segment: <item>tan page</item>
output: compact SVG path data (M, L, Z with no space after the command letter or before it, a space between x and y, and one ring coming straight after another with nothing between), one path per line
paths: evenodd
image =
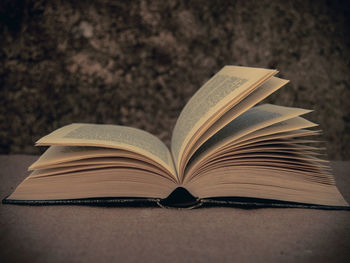
M133 168L107 168L105 169L87 171L73 172L66 174L36 178L27 177L29 178L23 181L8 198L16 200L48 200L67 199L88 198L111 197L137 197L166 198L173 190L178 185L167 178L160 176L155 176L155 173Z
M234 107L227 112L208 129L195 143L191 148L186 157L185 161L185 165L190 158L193 154L200 146L217 132L234 119L271 94L279 89L287 83L288 83L288 80L281 79L276 77L272 77L264 83Z
M210 125L218 119L236 103L253 91L257 87L261 85L265 81L277 73L277 71L268 69L231 66L226 66L201 87L188 102L182 111L178 119L172 134L171 149L175 163L175 166L179 169L182 154L186 146L195 135L200 136L199 130L205 124Z
M235 196L246 197L251 197L273 199L296 202L326 205L345 206L349 205L344 199L334 184L330 184L316 183L312 181L307 181L302 178L303 174L298 171L283 171L274 169L235 167L235 169L229 169L222 167L214 171L210 171L206 174L186 185L187 189L196 196L202 198L206 198L224 196L230 196L235 192Z
M240 146L242 144L250 143L260 141L264 141L280 139L287 140L295 140L295 138L313 136L320 135L321 131L319 130L312 130L302 129L300 130L296 130L288 132L284 132L280 133L278 132L273 134L262 136L255 136L255 134L259 134L254 132L253 131L252 136L254 138L250 138L252 134L249 134L234 142L231 146L235 148ZM323 141L315 140L306 140L305 144L306 143L320 143ZM250 139L245 139L245 138L249 138Z
M103 162L94 164L76 165L69 166L63 167L58 167L36 170L30 174L30 178L37 178L46 176L50 176L60 174L64 174L72 172L76 172L86 170L95 170L109 168L118 168L116 167L125 168L138 168L142 170L150 171L161 176L164 176L164 172L157 167L145 162L133 159L127 158L121 158L116 157L112 158L105 158L106 159L110 159L106 161L100 160ZM88 159L84 161L89 161Z
M235 142L231 145L235 147L237 146L235 145L240 146L241 143L250 142L250 140L255 139L259 142L259 138L265 139L265 136L272 135L276 135L272 137L270 137L275 139L280 137L279 136L280 134L283 138L283 133L300 130L302 132L301 128L302 129L304 129L314 127L319 125L305 119L301 117L296 117L294 118L271 125L267 127L248 134L235 141ZM318 132L314 134L317 136Z
M253 108L244 113L227 125L201 146L193 158L191 165L193 167L204 158L213 154L220 149L246 135L279 122L294 118L303 114L310 112L311 111L297 108L292 108L268 104L264 104Z
M158 163L146 157L136 153L129 151L117 149L99 147L83 146L58 146L54 145L56 146L51 146L41 155L39 159L34 162L28 169L29 171L42 169L70 164L75 165L86 162L90 163L94 160L102 163L103 157L116 157L129 158L144 161L153 164L159 165Z
M176 172L170 152L164 143L152 134L135 128L123 126L115 125L83 124L75 123L61 128L53 132L37 141L36 145L41 146L55 145L70 146L91 146L112 148L135 152L152 159L164 167L175 176Z

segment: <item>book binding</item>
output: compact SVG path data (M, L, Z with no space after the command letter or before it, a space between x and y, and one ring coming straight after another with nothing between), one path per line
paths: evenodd
M50 200L15 200L4 198L2 201L3 204L26 205L33 206L56 205L74 205L97 206L120 207L159 207L166 208L189 209L212 207L228 207L246 209L273 208L302 208L328 210L350 210L350 206L336 206L320 205L273 200L256 198L234 197L206 198L201 199L197 198L190 200L182 200L178 203L174 203L174 197L171 199L167 198L163 199L157 198L136 198L130 197L124 198L94 198L72 199Z

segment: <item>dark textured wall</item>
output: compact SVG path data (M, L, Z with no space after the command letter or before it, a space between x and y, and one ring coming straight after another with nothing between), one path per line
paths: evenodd
M315 109L308 118L319 123L324 131L324 139L328 141L328 153L332 159L350 159L350 66L349 9L345 1L151 1L34 1L2 0L0 4L0 96L1 100L0 117L0 153L37 153L38 149L32 146L35 140L61 126L74 122L110 123L134 126L149 131L169 143L172 128L181 109L194 92L213 74L226 64L276 68L280 70L280 76L291 80L290 84L267 100L271 103Z

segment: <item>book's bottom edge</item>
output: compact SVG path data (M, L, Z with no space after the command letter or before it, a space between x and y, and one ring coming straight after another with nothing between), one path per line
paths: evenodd
M156 198L132 198L134 197L126 198L111 198L105 197L107 198L92 198L70 199L48 200L18 200L10 199L6 198L2 200L2 204L26 205L33 206L59 205L76 205L97 206L116 206L139 207L158 207L157 203L160 200Z
M247 209L271 208L301 208L310 209L333 210L350 210L350 206L344 206L322 205L317 204L301 203L284 201L263 199L251 198L251 200L247 200L248 198L229 198L228 200L222 199L213 198L213 199L207 198L209 199L201 199L202 207L233 207Z
M92 198L72 199L50 200L15 200L6 198L2 200L2 204L24 205L33 206L60 205L77 205L119 207L154 207L177 208L198 208L221 207L229 207L247 209L272 208L301 208L310 209L333 210L350 210L350 206L341 206L323 205L291 202L275 200L251 198L229 197L231 198L208 198L192 200L191 202L178 204L168 203L166 199L152 198L134 198L132 197L128 198L122 197L124 198Z

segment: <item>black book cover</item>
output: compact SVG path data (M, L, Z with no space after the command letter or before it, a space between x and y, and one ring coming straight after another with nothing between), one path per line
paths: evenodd
M350 210L350 207L346 206L333 206L302 203L259 198L237 197L226 197L206 198L200 199L195 197L184 188L178 186L166 199L152 198L147 198L125 197L119 198L115 197L95 198L70 199L56 200L14 200L6 198L2 200L2 204L29 205L35 206L48 205L76 205L99 206L133 207L152 207L175 208L185 208L190 209L194 208L217 207L233 207L245 209L270 208L305 208L312 209L335 210Z

